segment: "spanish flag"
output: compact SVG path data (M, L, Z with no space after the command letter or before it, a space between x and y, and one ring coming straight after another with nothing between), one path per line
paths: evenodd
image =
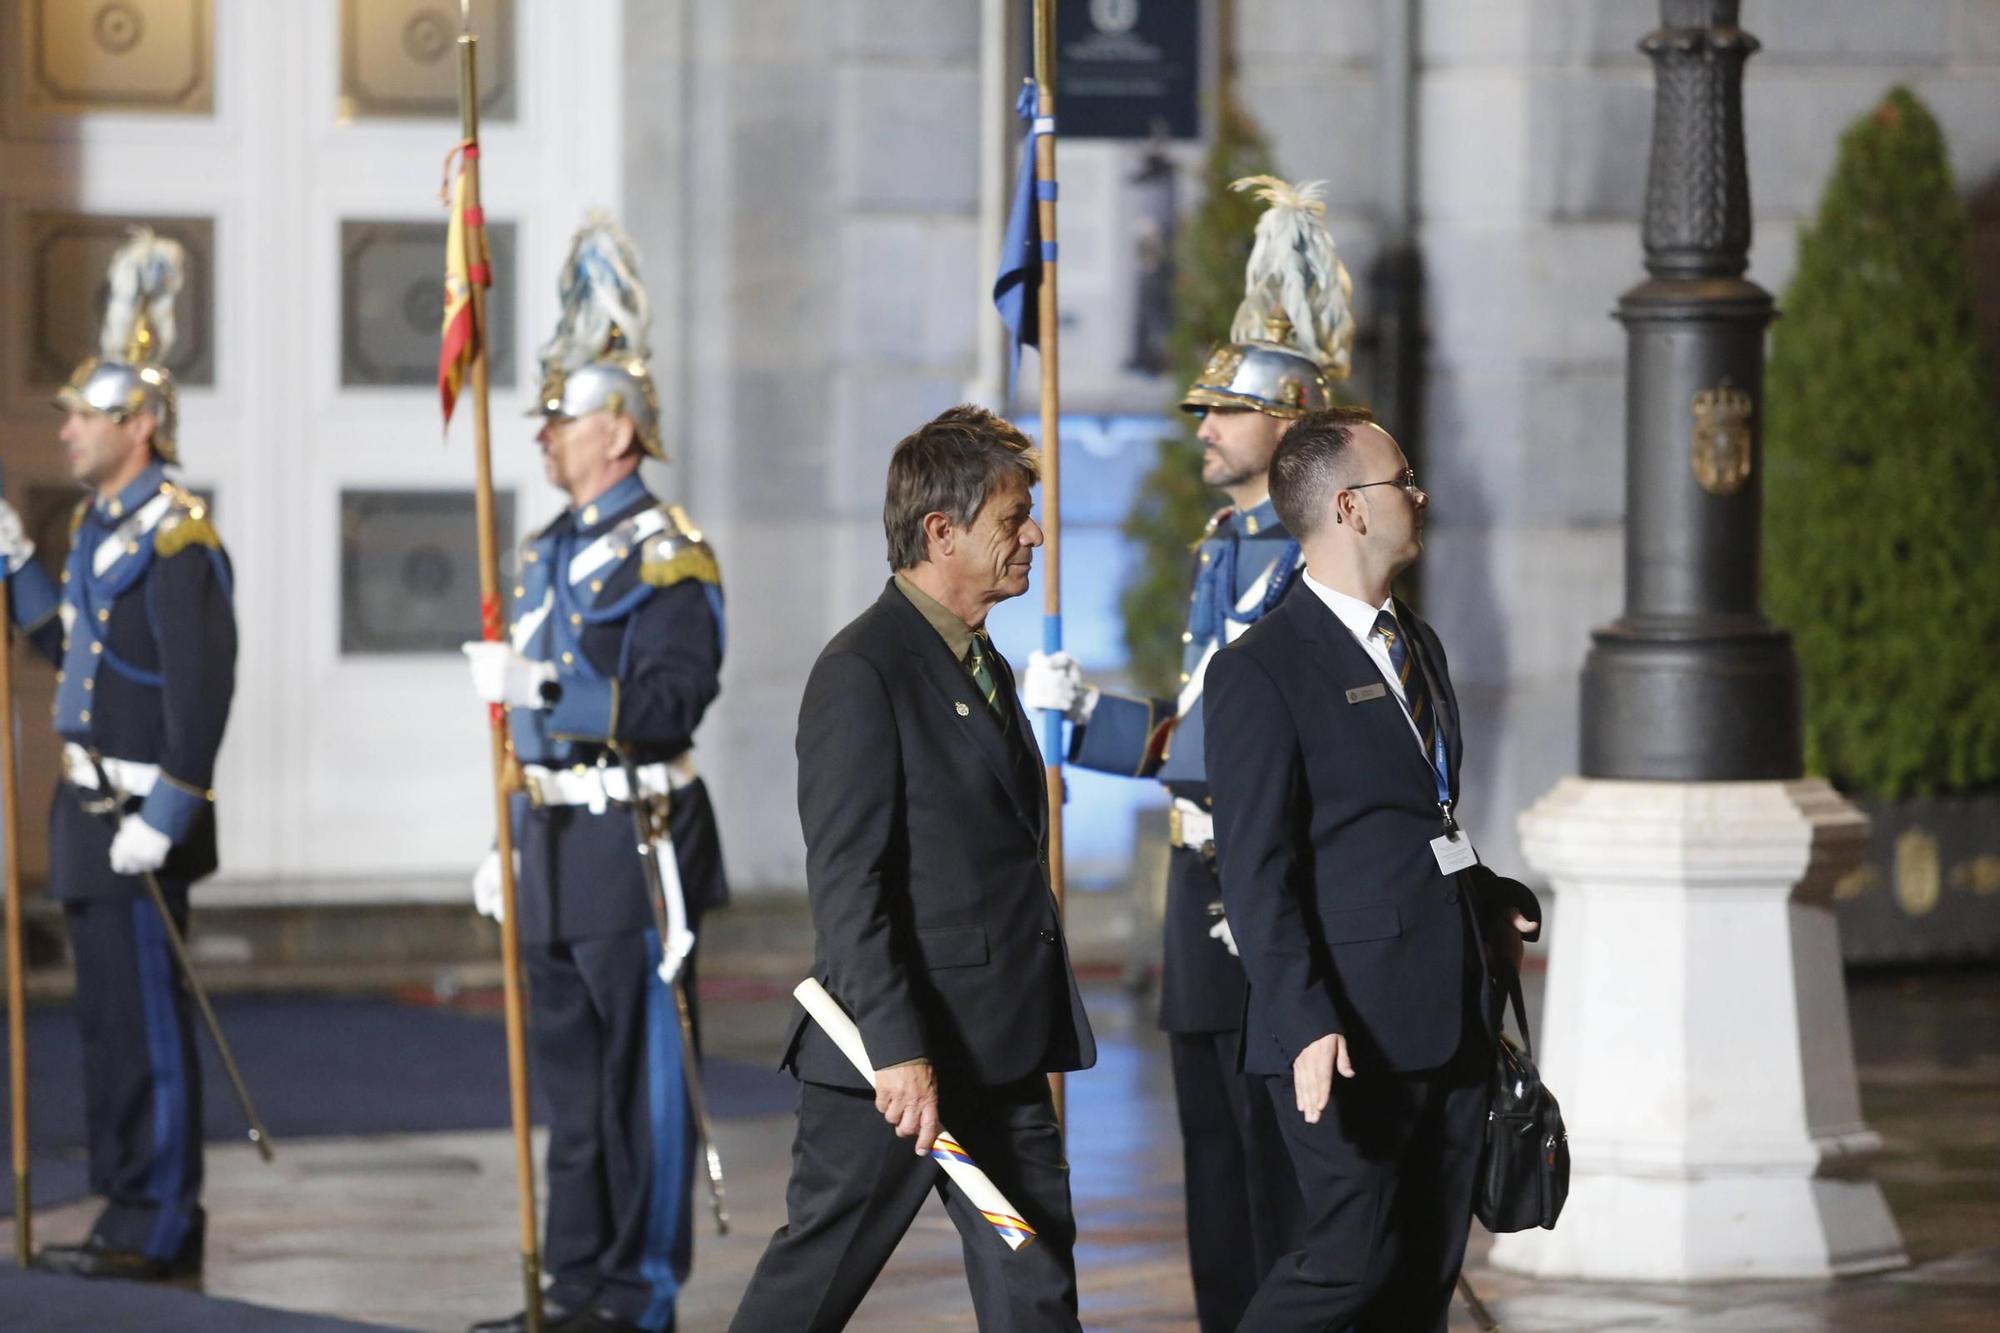
M459 168L451 180L441 349L438 376L444 420L448 427L458 394L473 361L482 352L481 333L475 322L471 284L491 287L491 269L483 215L474 191L468 189L468 167L478 159L478 143L466 142L453 152Z

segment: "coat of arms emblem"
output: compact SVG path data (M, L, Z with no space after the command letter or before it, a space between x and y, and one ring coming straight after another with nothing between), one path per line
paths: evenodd
M1752 440L1749 421L1755 405L1750 393L1731 386L1726 378L1716 387L1696 393L1691 404L1695 422L1691 435L1691 463L1694 474L1704 490L1717 497L1736 494L1748 480L1752 466Z

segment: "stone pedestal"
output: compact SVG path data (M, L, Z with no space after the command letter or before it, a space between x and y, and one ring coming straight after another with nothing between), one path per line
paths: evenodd
M1861 1121L1831 888L1867 851L1867 819L1823 781L1679 783L1565 779L1520 817L1524 859L1553 883L1556 911L1539 1052L1542 1072L1563 1106L1573 1157L1572 1191L1558 1229L1499 1237L1492 1263L1535 1276L1666 1282L1825 1277L1898 1267L1907 1262L1896 1226L1867 1168L1880 1140Z

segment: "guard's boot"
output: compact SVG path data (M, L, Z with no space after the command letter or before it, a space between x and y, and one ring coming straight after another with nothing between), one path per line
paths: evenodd
M527 1333L528 1326L527 1313L523 1310L510 1316L478 1322L470 1326L467 1333ZM577 1313L565 1310L562 1306L545 1299L543 1303L543 1333L571 1333Z
M202 1272L206 1230L198 1225L190 1231L179 1252L170 1259L158 1259L138 1251L122 1249L93 1234L80 1245L44 1247L34 1259L33 1266L42 1271L67 1276L149 1282L184 1281L198 1278Z

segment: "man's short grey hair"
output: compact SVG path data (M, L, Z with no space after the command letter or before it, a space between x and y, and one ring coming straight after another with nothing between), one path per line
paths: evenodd
M928 540L922 525L926 515L943 512L956 527L970 527L988 498L1009 479L1017 478L1030 489L1039 481L1039 461L1031 441L1011 423L981 407L967 404L950 408L900 441L893 451L889 467L883 515L890 568L898 571L912 568L928 559Z
M1279 444L1270 465L1269 486L1272 502L1282 523L1294 539L1304 540L1322 526L1333 493L1354 481L1351 447L1354 429L1376 421L1368 409L1356 406L1337 406L1307 413L1296 419Z

